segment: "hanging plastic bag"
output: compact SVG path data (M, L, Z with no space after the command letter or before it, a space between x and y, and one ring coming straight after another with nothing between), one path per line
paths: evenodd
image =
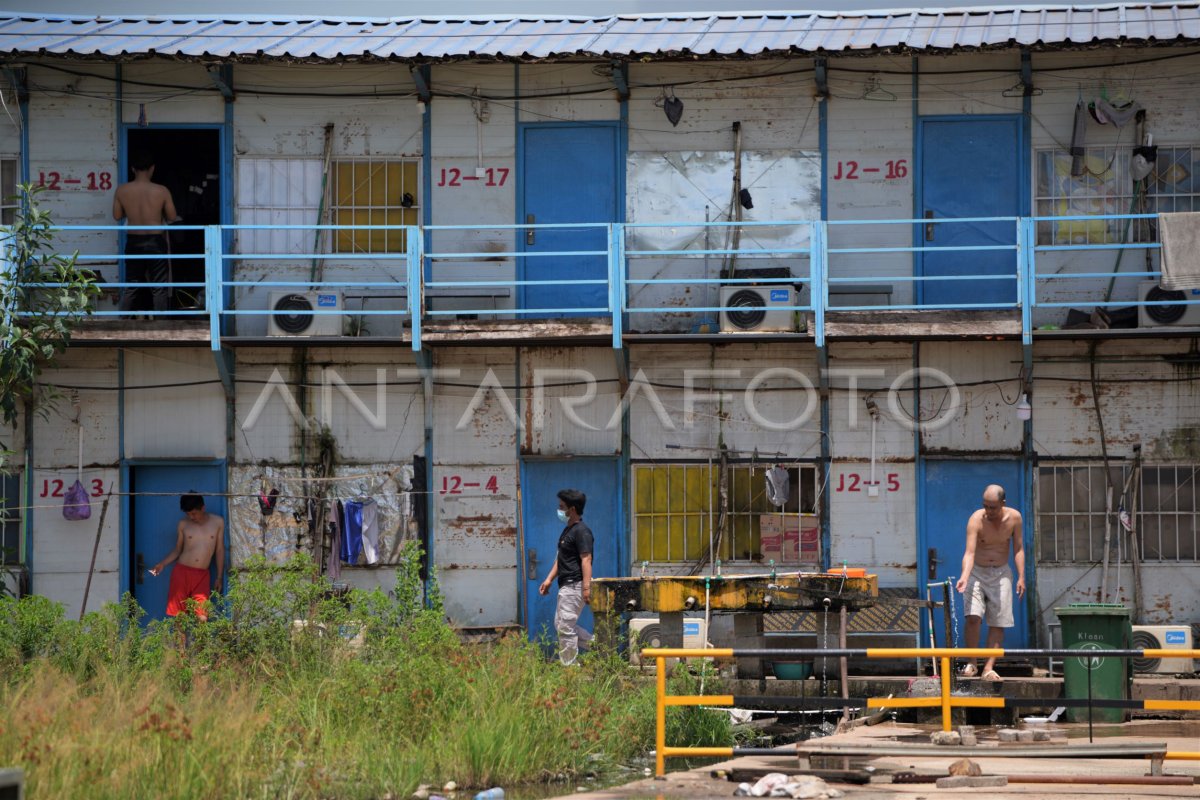
M75 521L89 519L91 514L90 501L88 492L82 481L83 445L83 434L81 425L78 434L78 454L77 479L64 495L63 515L65 519Z
M766 494L770 503L780 508L787 504L790 494L790 481L788 471L777 465L765 471L766 483Z
M64 519L75 521L89 519L91 514L90 501L86 488L80 480L76 480L72 486L67 490L64 497L63 513Z

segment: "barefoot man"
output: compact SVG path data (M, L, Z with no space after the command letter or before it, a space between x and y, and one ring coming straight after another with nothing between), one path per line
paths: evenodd
M171 573L166 614L172 617L188 612L194 603L194 612L200 620L207 620L206 604L210 594L209 565L215 556L216 576L211 585L211 591L220 590L224 569L224 520L220 516L206 512L203 498L198 494L191 492L181 496L180 507L186 517L178 522L176 547L149 571L157 577L166 565L178 560Z
M1013 601L1013 577L1008 565L1010 542L1017 574L1016 591L1018 598L1022 598L1025 592L1022 516L1019 511L1006 507L1004 488L994 484L986 488L983 495L983 508L974 512L968 521L965 553L962 564L962 574L955 587L964 595L965 613L965 643L968 648L978 648L982 621L985 613L989 627L986 647L1002 648L1006 629L1014 626ZM982 678L989 681L1003 680L994 669L996 659L992 657L985 662ZM975 661L971 659L961 672L964 677L972 677L978 674Z
M126 218L131 226L158 226L175 221L178 215L170 192L165 186L152 182L155 167L154 160L147 152L133 155L131 164L134 174L133 180L118 187L113 197L113 218L118 221ZM165 256L168 252L166 233L160 230L137 230L126 233L125 255L144 257L129 260L126 264L126 283L150 283L154 311L169 311L169 289L165 284L170 282L168 266ZM135 298L139 291L135 286L122 289L119 309L123 311L135 310Z

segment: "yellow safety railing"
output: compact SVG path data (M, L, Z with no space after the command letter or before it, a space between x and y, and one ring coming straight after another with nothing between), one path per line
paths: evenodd
M679 747L666 745L666 708L702 705L728 707L735 705L735 695L667 695L666 660L672 658L805 657L809 656L826 658L859 657L886 659L935 658L940 660L940 696L914 698L874 697L849 704L875 709L924 708L941 708L943 730L951 730L953 708L1003 708L1009 704L1006 697L953 696L951 692L953 679L952 660L1001 658L1006 656L1043 657L1200 658L1200 650L1164 649L1119 650L1111 649L1081 651L1065 649L934 648L799 649L778 650L719 648L645 648L641 651L643 659L654 658L656 665L656 775L665 775L665 759L672 757L730 757L768 752L757 748L712 747ZM1141 701L1143 709L1200 711L1200 700L1150 700ZM1164 758L1175 760L1200 760L1200 752L1169 751ZM847 698L829 697L828 707L836 708L847 704ZM1107 703L1103 699L1089 700L1090 704L1102 707ZM1046 705L1054 704L1056 699L1047 699Z

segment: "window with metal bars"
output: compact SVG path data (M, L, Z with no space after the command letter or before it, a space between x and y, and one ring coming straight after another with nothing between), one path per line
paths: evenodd
M1200 149L1189 146L1158 146L1155 164L1147 180L1144 200L1134 205L1134 183L1130 174L1132 146L1088 147L1082 159L1083 174L1071 175L1073 158L1067 150L1038 150L1036 161L1036 212L1038 216L1082 216L1145 213L1154 214L1200 210ZM1057 222L1045 221L1038 223L1038 243L1059 245L1157 241L1157 232L1152 220L1097 219Z
M16 474L0 474L0 565L15 565L23 563L21 543L21 476Z
M16 188L19 170L18 161L15 157L0 157L0 225L8 226L14 224L18 205Z
M1141 560L1145 562L1191 562L1200 560L1200 504L1197 495L1197 472L1200 466L1191 464L1166 464L1144 465L1134 474L1132 464L1111 465L1112 513L1107 515L1109 487L1101 464L1043 464L1038 467L1037 520L1038 558L1040 563L1095 563L1103 559L1106 536L1109 542L1110 559L1119 556L1128 560L1128 537L1119 513L1136 504L1136 529Z
M817 470L813 464L782 464L788 471L790 492L787 503L780 509L768 502L764 471L773 465L730 463L723 469L715 463L634 464L635 550L637 561L707 563L710 546L715 553L714 560L767 563L763 543L764 516L770 522L781 522L784 529L814 536L819 524ZM793 561L777 559L777 563L818 563L819 553L814 546L802 549ZM724 525L721 520L722 502L726 511Z
M341 159L333 162L330 177L331 223L340 226L404 226L419 224L418 187L418 161L393 159ZM407 247L404 229L375 228L359 230L337 230L332 240L332 253L403 253Z

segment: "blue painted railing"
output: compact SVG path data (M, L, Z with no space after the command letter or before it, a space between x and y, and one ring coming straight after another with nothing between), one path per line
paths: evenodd
M91 315L101 319L127 316L205 318L213 349L220 349L222 338L267 336L268 320L290 314L267 308L261 291L330 293L343 300L340 308L314 309L311 315L356 319L358 333L376 317L419 351L425 327L447 316L502 316L514 319L583 316L611 321L613 347L620 348L626 332L720 333L720 315L731 310L720 296L722 288L748 285L785 287L787 302L770 310L812 318L798 331L824 346L828 311L879 312L880 305L831 305L831 293L876 292L879 285L904 288L904 301L886 304L888 310L990 309L1019 311L1024 341L1031 342L1039 311L1051 318L1062 308L1177 304L1169 301L1147 303L1128 287L1128 279L1156 279L1161 273L1149 268L1123 272L1113 253L1154 251L1157 242L1037 244L1038 225L1154 218L1151 214L1065 217L674 223L458 226L295 226L275 225L171 226L171 232L202 231L204 252L174 252L166 257L183 279L157 285L205 299L189 307L160 311L99 306ZM404 252L241 252L236 240L262 230L309 240L321 232L364 234L382 230L404 234ZM922 241L921 226L959 224L1012 230L1011 242L959 245L829 246L831 230L858 240L877 238L860 232L871 226L901 226L898 238ZM919 287L936 281L970 286L977 281L1014 283L1011 302L918 303ZM601 304L553 309L521 307L527 287L558 287L570 298L573 287L603 287ZM529 234L603 231L605 249L537 251L527 245ZM78 265L115 276L136 270L136 262L157 257L88 252L77 254ZM920 254L962 253L962 273L925 275L913 266ZM1011 272L981 274L972 268L972 253L1011 253ZM65 244L78 237L146 230L127 226L61 226L55 230ZM521 266L533 259L554 259L562 277L527 279ZM105 280L103 288L120 292L146 290L150 283ZM854 264L854 259L892 260L892 275ZM432 242L443 238L469 247L432 247ZM434 307L447 298L467 305L454 309ZM12 263L7 256L0 280L10 279ZM52 289L58 284L45 283L25 288ZM715 235L725 240L721 247L709 243ZM4 309L3 313L21 317L20 309ZM470 275L446 275L457 267ZM1125 281L1114 296L1113 281ZM384 308L366 306L385 299ZM1185 303L1200 304L1199 294Z

